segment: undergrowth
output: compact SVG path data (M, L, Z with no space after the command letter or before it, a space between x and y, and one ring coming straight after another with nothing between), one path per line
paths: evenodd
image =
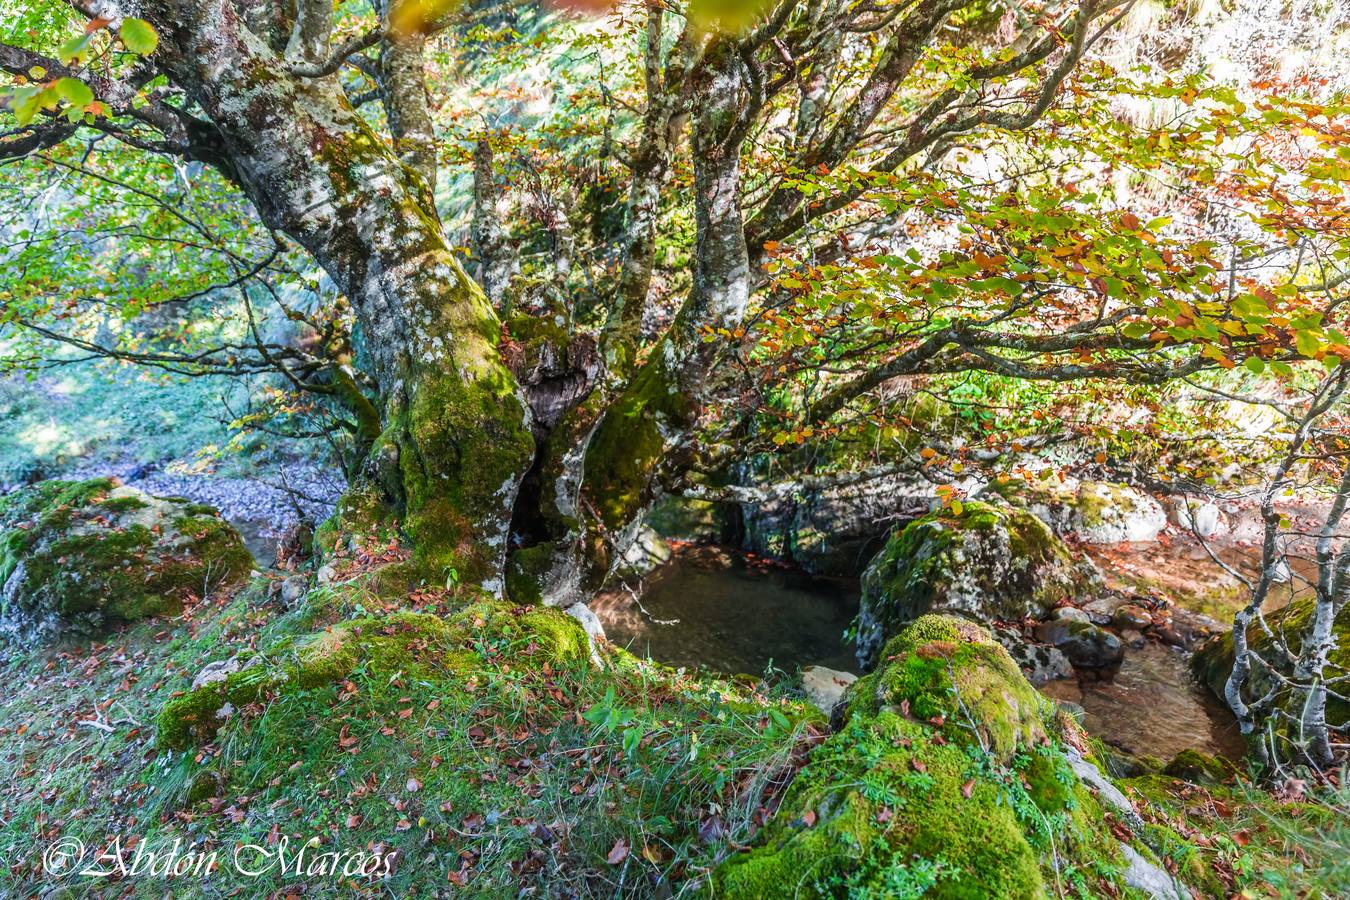
M0 783L0 894L19 895L57 885L84 895L162 896L166 890L221 896L371 888L373 883L328 872L243 874L227 861L238 845L294 849L317 837L305 867L326 852L363 851L392 859L393 873L377 890L395 897L437 885L471 896L645 896L686 892L734 846L746 842L771 813L777 796L823 729L819 716L778 694L682 674L616 652L600 670L583 657L551 658L518 609L471 614L463 636L412 646L406 664L364 663L333 683L306 690L285 690L233 713L210 744L183 753L157 749L152 718L166 700L185 689L204 663L255 653L272 662L268 647L286 646L288 637L379 609L380 599L355 589L315 591L306 605L286 613L269 603L265 583L257 582L230 600L191 608L178 622L142 623L87 651L53 651L7 662L3 675L14 688L0 704ZM63 835L79 838L90 851L129 841L220 855L226 862L215 871L168 879L53 878L42 870L42 850ZM421 607L433 608L440 598L426 595Z

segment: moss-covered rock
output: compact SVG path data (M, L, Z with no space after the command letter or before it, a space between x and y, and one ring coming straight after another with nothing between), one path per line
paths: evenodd
M1016 479L997 485L998 492L1011 502L1029 509L1048 524L1060 537L1072 536L1085 543L1098 544L1153 541L1167 525L1167 514L1162 505L1148 495L1128 485L1108 482L1027 483Z
M944 509L925 516L895 533L863 574L861 604L855 637L859 662L865 669L873 666L884 641L906 623L930 611L954 611L983 621L1018 620L1029 615L1041 615L1062 600L1073 598L1093 587L1097 575L1088 562L1076 558L1039 518L1025 510L970 501L958 512Z
M105 478L79 482L50 481L0 499L0 639L29 645L66 634L94 632L108 624L176 611L187 594L201 595L245 578L255 562L236 531L210 508L175 498L157 498Z
M949 617L923 616L887 643L882 667L854 685L845 725L820 747L797 776L753 849L730 859L713 874L711 894L726 898L901 896L965 897L1043 897L1075 884L1082 895L1129 895L1126 873L1130 860L1109 830L1095 794L1076 775L1059 733L1070 724L1026 682L1007 653L978 625Z
M933 499L931 485L906 475L896 475L843 485L741 506L736 539L751 552L788 560L812 574L857 577L885 543L893 521L908 521L927 512ZM775 477L769 467L746 464L740 474L743 484Z
M1221 701L1225 696L1225 686L1234 666L1234 646L1231 632L1213 637L1192 656L1192 671ZM1284 636L1291 651L1297 653L1309 629L1315 605L1314 598L1308 597L1295 600L1279 610L1265 616L1273 631ZM1335 646L1327 658L1333 672L1350 672L1350 604L1341 609L1333 625ZM1270 637L1256 622L1248 628L1248 643L1265 661L1274 662L1280 658L1272 650ZM1332 695L1327 698L1326 721L1335 728L1350 726L1350 704ZM1257 667L1252 668L1244 694L1249 701L1265 695L1272 687L1271 675ZM1302 701L1301 695L1288 697L1291 703L1296 705ZM1280 668L1283 675L1289 675L1288 666ZM1288 710L1297 715L1297 708Z
M1170 760L1162 770L1162 774L1196 784L1206 786L1215 786L1231 780L1236 771L1232 764L1221 758L1209 756L1195 749L1188 749L1180 752Z
M556 663L586 659L591 649L586 633L575 619L558 610L512 608L498 601L486 600L469 605L448 619L412 612L349 620L312 635L284 641L237 670L169 700L157 715L158 743L166 749L181 750L209 740L236 709L283 693L314 689L346 678L358 665L365 671L416 678L449 671L468 675L479 666L483 652L515 643L522 644L521 659Z
M685 498L678 496L666 495L655 502L644 518L645 523L662 538L685 540L719 540L729 535L732 529L732 516L737 511L733 505Z

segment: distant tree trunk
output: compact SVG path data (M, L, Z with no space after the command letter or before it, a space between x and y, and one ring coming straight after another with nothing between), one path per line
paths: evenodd
M484 135L476 142L474 155L473 210L471 226L471 236L477 280L494 306L501 309L511 280L518 272L518 258L508 244L507 236L501 222L500 205L500 193L495 179L494 158L489 135Z
M629 372L641 337L641 326L650 291L655 264L657 228L662 191L674 143L678 137L680 113L692 67L698 62L705 40L696 26L689 26L680 34L663 67L661 58L663 38L664 6L653 1L648 8L647 37L644 74L647 98L639 147L630 162L631 175L624 232L623 259L605 330L604 350L608 367L615 374Z

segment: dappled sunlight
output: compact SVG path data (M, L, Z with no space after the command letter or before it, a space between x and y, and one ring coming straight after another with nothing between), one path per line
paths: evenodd
M0 0L0 679L0 896L409 896L771 900L1150 897L1154 900L1350 896L1350 518L1350 6L1340 0L544 0L70 2Z

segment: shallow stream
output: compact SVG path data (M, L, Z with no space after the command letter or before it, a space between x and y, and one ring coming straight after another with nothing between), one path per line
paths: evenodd
M703 667L730 674L761 674L770 665L790 673L803 666L818 665L844 670L856 670L857 662L842 635L859 610L857 581L815 577L715 547L693 547L684 550L648 578L638 606L626 591L611 592L596 598L590 605L600 618L611 641L632 651L672 666Z
M858 585L854 580L819 578L719 547L687 547L649 577L639 603L626 590L604 594L591 603L610 640L634 652L673 666L702 667L730 674L762 674L769 665L790 673L809 664L857 672L857 663L843 633L858 611ZM1087 731L1124 750L1166 758L1188 747L1237 759L1244 750L1233 719L1224 706L1191 678L1184 654L1151 641L1139 650L1129 650L1118 672L1108 679L1089 677L1052 682L1042 690L1049 696L1083 706Z
M1041 689L1049 697L1078 704L1085 709L1084 725L1088 732L1111 745L1136 755L1150 755L1166 759L1187 748L1240 760L1246 750L1233 715L1221 702L1192 678L1184 653L1151 640L1139 649L1128 649L1119 670L1111 679L1098 679L1092 676L1050 682Z

